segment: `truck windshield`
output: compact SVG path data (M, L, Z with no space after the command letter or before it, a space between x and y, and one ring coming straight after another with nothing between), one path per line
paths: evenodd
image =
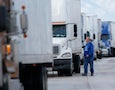
M66 25L53 25L53 37L66 37Z
M108 34L104 34L102 35L101 36L101 40L108 40L109 39L109 35Z

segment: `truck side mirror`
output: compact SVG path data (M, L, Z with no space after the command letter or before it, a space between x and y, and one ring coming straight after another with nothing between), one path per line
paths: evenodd
M85 32L84 37L85 40L87 36Z
M78 25L74 24L74 37L77 37L77 26Z
M87 37L90 37L90 32L88 30L86 33Z
M6 8L5 6L0 6L0 32L4 32L2 31L6 30L7 26L6 28L6 17L7 19L6 15L6 11L7 13Z
M94 33L93 36L94 41L96 37Z

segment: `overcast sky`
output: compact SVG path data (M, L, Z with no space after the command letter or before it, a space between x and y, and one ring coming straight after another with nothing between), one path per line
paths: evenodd
M98 17L99 18L105 21L114 21L115 23L115 0L81 0L81 8L82 6L81 11L86 13L88 15L97 15Z

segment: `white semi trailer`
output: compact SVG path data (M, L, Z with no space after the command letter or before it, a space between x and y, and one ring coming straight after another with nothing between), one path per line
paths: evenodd
M82 37L83 35L82 40L82 45L85 46L86 42L85 41L86 37L90 37L90 39L94 42L92 43L96 43L94 45L96 46L95 49L96 51L97 45L97 43L95 41L95 30L98 29L94 27L94 16L88 16L84 13L81 13L82 27ZM95 55L96 58L96 52L94 53Z
M81 13L82 27L82 31L81 29L82 33L81 31L82 35L82 38L81 36L82 40L82 45L84 46L86 42L85 41L86 37L90 37L90 38L92 41L94 45L94 58L95 60L98 56L96 55L99 55L100 57L101 51L100 52L98 44L99 42L99 38L100 40L99 35L101 29L101 25L100 27L101 22L98 20L96 15L92 16L88 16L84 13Z
M94 46L94 59L96 59L97 58L96 53L98 44L97 41L96 36L97 38L97 17L95 16L86 16L86 33L90 38L93 42Z
M98 25L97 33L97 37L96 37L98 45L97 52L97 58L101 59L102 58L102 54L101 43L102 45L101 40L101 34L102 24L102 20L101 19L97 19L97 27Z
M115 56L115 31L114 33L115 26L115 22L109 21L103 21L102 24L101 38L101 40L102 46L101 44L102 50L102 54L104 55L111 56Z
M49 63L52 63L52 33L51 28L52 30L51 19L51 1L49 0L6 0L8 1L10 18L9 17L10 25L10 34L11 32L9 39L10 37L10 43L12 47L12 58L17 66L18 69L15 71L18 72L15 78L19 79L20 83L24 89L25 90L47 90L47 72L46 68ZM24 38L23 36L24 34Z
M72 75L72 72L80 73L80 55L82 51L81 41L81 37L80 14L80 0L52 0L52 16L53 34L53 65L53 69L54 71L58 71L59 76L60 75L64 74L68 75Z
M7 49L8 39L7 35L9 35L7 33L9 29L8 27L8 23L6 22L8 22L7 18L8 20L8 17L7 13L8 15L7 9L8 11L8 3L7 5L6 0L0 0L0 90L9 90L8 83L8 77L9 77L7 69L5 62L7 61L7 55L8 57Z
M115 28L115 22L112 22L111 20L110 25L110 34L111 40L110 38L111 46L110 44L111 48L111 55L114 56L115 56L115 30L114 32Z

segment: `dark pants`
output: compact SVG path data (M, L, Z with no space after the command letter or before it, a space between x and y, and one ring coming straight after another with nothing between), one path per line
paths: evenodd
M93 57L86 58L85 56L84 61L84 73L86 73L87 75L88 71L88 62L90 65L90 72L93 73L94 73L94 68L93 61Z

